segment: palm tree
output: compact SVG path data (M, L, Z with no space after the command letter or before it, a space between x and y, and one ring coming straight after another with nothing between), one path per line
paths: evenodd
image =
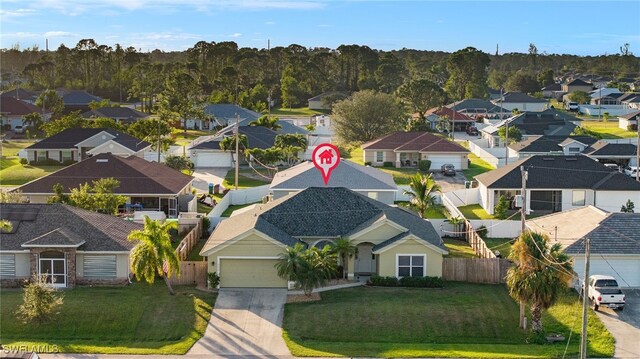
M352 243L351 239L344 237L337 239L332 247L334 253L338 256L343 267L343 278L347 279L348 271L348 258L355 254L356 248Z
M278 262L276 263L276 267L278 276L289 281L297 281L297 276L303 264L304 260L302 256L304 251L306 250L304 245L301 243L297 243L292 247L287 247L285 252L280 254Z
M449 219L449 223L453 226L453 232L454 232L452 237L460 237L460 227L465 221L463 218L459 217L454 217Z
M524 231L513 245L509 258L516 264L507 271L506 282L511 296L522 303L529 303L532 317L532 331L541 332L543 328L541 320L542 312L552 306L557 300L562 290L567 287L569 282L573 276L573 269L568 255L561 251L561 247L559 243L549 246L549 239L545 234L529 231Z
M261 126L266 127L275 131L282 128L282 127L279 123L279 119L276 117L270 117L267 115L263 115L254 121L250 122L249 126Z
M328 278L332 277L335 272L337 260L336 256L330 247L326 246L321 250L315 247L308 249L301 243L297 243L292 247L288 247L285 252L280 254L278 262L276 264L276 269L279 277L287 280L296 282L297 286L303 289L305 295L310 296L314 288L323 285Z
M236 143L235 140L235 136L226 136L219 144L221 151L230 151L232 156L233 161L235 162L233 155L235 151L235 147ZM239 153L243 153L244 149L248 149L248 140L246 135L242 134L238 134Z
M7 232L11 232L13 228L11 222L7 220L0 220L0 231Z
M434 194L441 191L441 187L436 182L433 178L432 174L424 175L425 174L416 173L410 180L410 185L411 191L404 191L404 194L411 197L410 203L413 208L417 210L420 217L423 218L426 212L429 208L435 208L440 207L433 195Z
M157 274L163 277L171 295L175 294L168 279L174 271L179 274L180 266L180 262L176 252L173 248L171 244L170 230L179 228L177 222L173 222L166 221L163 223L151 219L145 215L144 229L132 231L127 238L131 241L139 241L131 254L131 268L132 272L139 280L143 279L148 283L153 284Z

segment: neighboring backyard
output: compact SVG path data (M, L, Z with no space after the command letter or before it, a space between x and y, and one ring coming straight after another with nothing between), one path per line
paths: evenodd
M487 285L456 282L447 282L444 289L415 289L363 287L323 292L321 302L286 304L284 319L284 337L293 356L405 357L536 358L562 357L567 342L552 344L532 344L541 339L518 329L518 305L510 298L504 285ZM581 306L575 293L566 293L558 303L543 315L544 328L549 333L562 333L567 339L572 331L567 353L568 357L574 357L579 350ZM609 357L613 355L614 339L596 316L590 311L589 318L589 356Z
M238 184L238 188L247 188L260 186L268 184L272 181L271 180L261 176L251 169L239 169ZM230 189L235 189L235 170L231 168L228 172L223 182L223 187Z
M636 132L629 131L618 127L618 122L617 118L607 120L609 122L593 121L587 120L583 120L580 125L581 126L596 134L601 136L604 140L605 139L633 138L637 136Z
M181 146L185 146L198 137L205 136L214 134L218 131L212 130L214 131L202 130L187 130L187 134L185 138L184 129L174 129L172 133L174 137L175 141L175 145Z
M0 185L5 186L18 186L33 180L44 176L59 169L63 168L63 166L49 166L21 165L18 156L19 151L35 143L34 141L3 141L1 145L2 149L2 156L0 162Z
M444 244L448 251L449 251L449 255L446 257L457 258L476 258L477 256L476 252L471 248L467 242L462 239L447 238L443 238Z
M469 169L462 170L465 176L468 180L472 180L477 176L481 174L495 169L493 166L476 155L472 153L469 153L468 158L470 162L468 168Z
M117 354L185 354L188 350L204 333L215 301L215 295L189 286L175 286L176 292L175 297L169 294L163 281L159 280L154 286L137 282L128 286L112 287L81 287L64 291L64 303L55 319L45 324L25 324L15 314L17 306L22 302L22 290L14 290L4 289L0 294L1 303L0 312L3 319L0 334L4 345L21 346L45 345L56 346L61 352L72 353Z
M280 107L276 108L271 108L271 115L274 116L284 117L291 116L308 116L308 117L320 114L328 113L328 110L323 112L323 111L312 110L308 108L283 108Z

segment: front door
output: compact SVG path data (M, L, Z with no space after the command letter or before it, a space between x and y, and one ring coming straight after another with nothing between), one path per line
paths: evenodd
M56 287L66 287L66 262L64 253L60 252L55 252L41 252L39 260L39 275L45 276L46 283L49 283Z
M376 273L376 265L375 256L372 252L373 244L365 243L367 244L361 244L357 246L357 256L355 262L355 273Z

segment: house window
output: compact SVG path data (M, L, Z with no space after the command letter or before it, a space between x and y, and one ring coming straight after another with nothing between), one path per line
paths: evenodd
M0 257L0 278L15 277L15 254L2 254Z
M583 206L585 205L586 197L586 191L582 190L574 190L572 194L572 205L575 206Z
M580 152L580 148L578 147L569 147L569 152Z
M115 278L117 273L116 256L114 255L85 255L83 261L83 277L104 278Z
M72 152L70 151L61 151L62 155L61 154L62 160L62 162L68 161L72 160Z
M37 161L43 161L47 159L47 152L45 151L37 151Z
M375 152L376 163L377 162L384 162L384 152Z
M368 192L367 195L370 198L376 200L378 199L378 192Z
M397 277L420 277L425 276L426 255L419 254L421 255L397 255Z

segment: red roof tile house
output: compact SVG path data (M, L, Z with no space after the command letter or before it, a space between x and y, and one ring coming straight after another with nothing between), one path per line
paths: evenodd
M7 125L13 130L17 126L25 126L24 121L24 117L32 113L37 113L41 115L46 122L50 117L50 113L43 113L42 109L24 101L7 96L0 96L0 113L1 123L3 127Z
M425 118L431 129L438 129L440 121L449 120L449 127L454 127L456 131L465 131L469 126L473 126L476 122L476 120L466 115L452 109L443 106L430 109L425 112ZM413 114L414 118L418 117L418 114Z
M382 166L386 163L396 167L416 167L419 160L431 160L431 170L438 170L444 164L453 164L457 170L468 169L468 157L469 151L460 145L441 136L426 132L396 132L383 137L369 142L362 145L364 162L376 166Z

